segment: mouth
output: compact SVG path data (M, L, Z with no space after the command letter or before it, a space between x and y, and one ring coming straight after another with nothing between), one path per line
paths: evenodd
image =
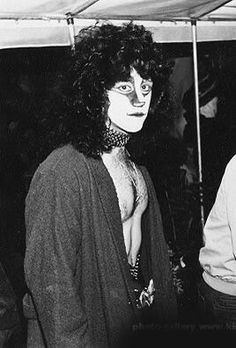
M128 114L128 116L135 117L141 117L145 116L145 113L139 112L135 113Z

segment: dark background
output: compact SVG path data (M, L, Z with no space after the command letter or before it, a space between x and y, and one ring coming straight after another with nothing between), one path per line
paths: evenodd
M23 264L25 246L24 201L32 175L39 164L43 133L48 129L45 123L45 105L52 107L59 88L55 82L55 76L63 69L68 48L44 48L28 49L13 49L0 51L0 259L20 303L26 290L24 281ZM197 180L191 185L186 184L186 171L180 168L186 160L186 145L181 137L174 137L170 127L164 134L143 143L146 149L144 161L149 170L154 182L162 211L165 235L169 246L172 267L182 323L195 323L197 319L195 308L197 300L196 295L196 282L201 272L198 262L198 252L202 242L200 215L199 189ZM211 54L217 67L217 73L220 81L221 97L220 110L223 140L227 147L225 155L225 163L229 160L236 151L236 112L235 103L236 63L235 65L236 47L235 42L198 43L199 54ZM171 59L192 56L192 44L166 44L165 49ZM206 187L204 194L205 203L207 207L212 206L217 188L216 184L214 187ZM154 163L159 165L155 168Z

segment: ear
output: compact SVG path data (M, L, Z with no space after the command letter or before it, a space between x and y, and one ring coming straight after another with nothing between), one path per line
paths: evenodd
M111 123L111 121L109 117L107 115L107 118L105 122L107 129L110 129Z

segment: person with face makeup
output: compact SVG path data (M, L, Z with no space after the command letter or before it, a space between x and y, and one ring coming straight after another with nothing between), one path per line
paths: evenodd
M70 59L69 67L65 73L65 82L59 110L57 114L58 125L49 139L54 148L38 167L32 179L27 197L25 210L26 234L25 275L28 291L24 299L24 312L28 320L28 347L114 347L125 346L125 341L139 325L155 324L164 325L176 322L177 308L167 247L164 236L159 207L152 181L146 169L135 162L127 147L133 135L141 130L147 117L157 117L156 108L163 114L168 102L168 84L171 67L164 58L160 44L154 43L150 32L143 27L131 23L118 26L108 24L98 25L82 29L76 37L75 50Z

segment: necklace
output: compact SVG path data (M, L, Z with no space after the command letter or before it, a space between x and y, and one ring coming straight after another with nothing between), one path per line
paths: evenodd
M130 265L129 263L130 272L131 276L136 280L138 280L139 265L140 261L140 254L138 254L136 258L135 264L134 265Z
M106 131L104 134L104 139L108 147L122 147L126 145L130 138L130 135L128 134L117 131L109 127L107 127Z

